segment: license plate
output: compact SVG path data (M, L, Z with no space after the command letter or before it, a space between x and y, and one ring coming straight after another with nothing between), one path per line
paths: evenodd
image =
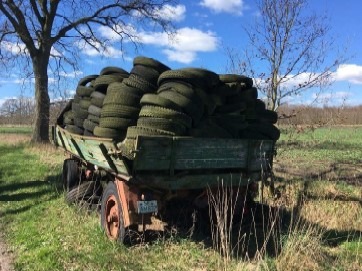
M152 200L150 201L137 201L138 213L142 214L147 213L154 213L158 211L157 201L156 200Z

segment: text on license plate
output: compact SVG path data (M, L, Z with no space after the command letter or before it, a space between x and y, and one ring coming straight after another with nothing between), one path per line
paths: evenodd
M138 213L142 214L145 213L153 213L158 211L157 201L156 200L153 200L149 201L137 201L137 205Z

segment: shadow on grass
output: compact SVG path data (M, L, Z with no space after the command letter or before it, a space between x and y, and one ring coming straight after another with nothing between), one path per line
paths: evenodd
M27 211L36 206L43 201L48 201L59 197L60 179L60 174L47 176L43 181L39 180L18 182L16 183L8 183L0 184L0 201L7 202L12 202L16 203L23 202L31 200L32 204L23 205L19 207L19 204L14 204L14 208L9 207L1 213L4 215L9 214L16 214Z
M362 231L355 230L351 231L337 230L331 230L324 227L319 224L305 220L301 215L301 210L304 204L305 196L303 189L300 194L295 208L289 210L279 207L274 207L266 205L258 204L253 205L249 212L248 216L239 219L234 225L231 232L232 236L229 244L233 251L230 254L233 259L252 259L267 256L270 258L276 258L282 251L285 244L285 238L290 235L304 235L303 228L313 229L317 235L321 233L320 241L325 246L336 247L346 242L361 241L362 235ZM223 244L219 243L215 243L215 232L212 231L208 209L195 211L189 203L181 201L176 201L171 204L172 208L170 214L164 218L169 223L168 230L163 233L148 232L132 244L159 242L160 237L164 240L187 239L198 243L202 242L204 248L213 249L225 257L225 253L219 249ZM354 198L349 200L358 200Z

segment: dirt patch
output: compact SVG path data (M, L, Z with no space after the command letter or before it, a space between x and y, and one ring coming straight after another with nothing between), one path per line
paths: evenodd
M14 271L12 261L13 260L12 253L5 244L4 239L3 233L0 233L0 271Z

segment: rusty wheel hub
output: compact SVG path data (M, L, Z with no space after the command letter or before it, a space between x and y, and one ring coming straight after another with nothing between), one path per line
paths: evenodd
M115 240L118 238L120 229L119 230L120 223L119 208L116 197L112 195L107 199L106 203L105 218L105 224L106 232L109 238Z

